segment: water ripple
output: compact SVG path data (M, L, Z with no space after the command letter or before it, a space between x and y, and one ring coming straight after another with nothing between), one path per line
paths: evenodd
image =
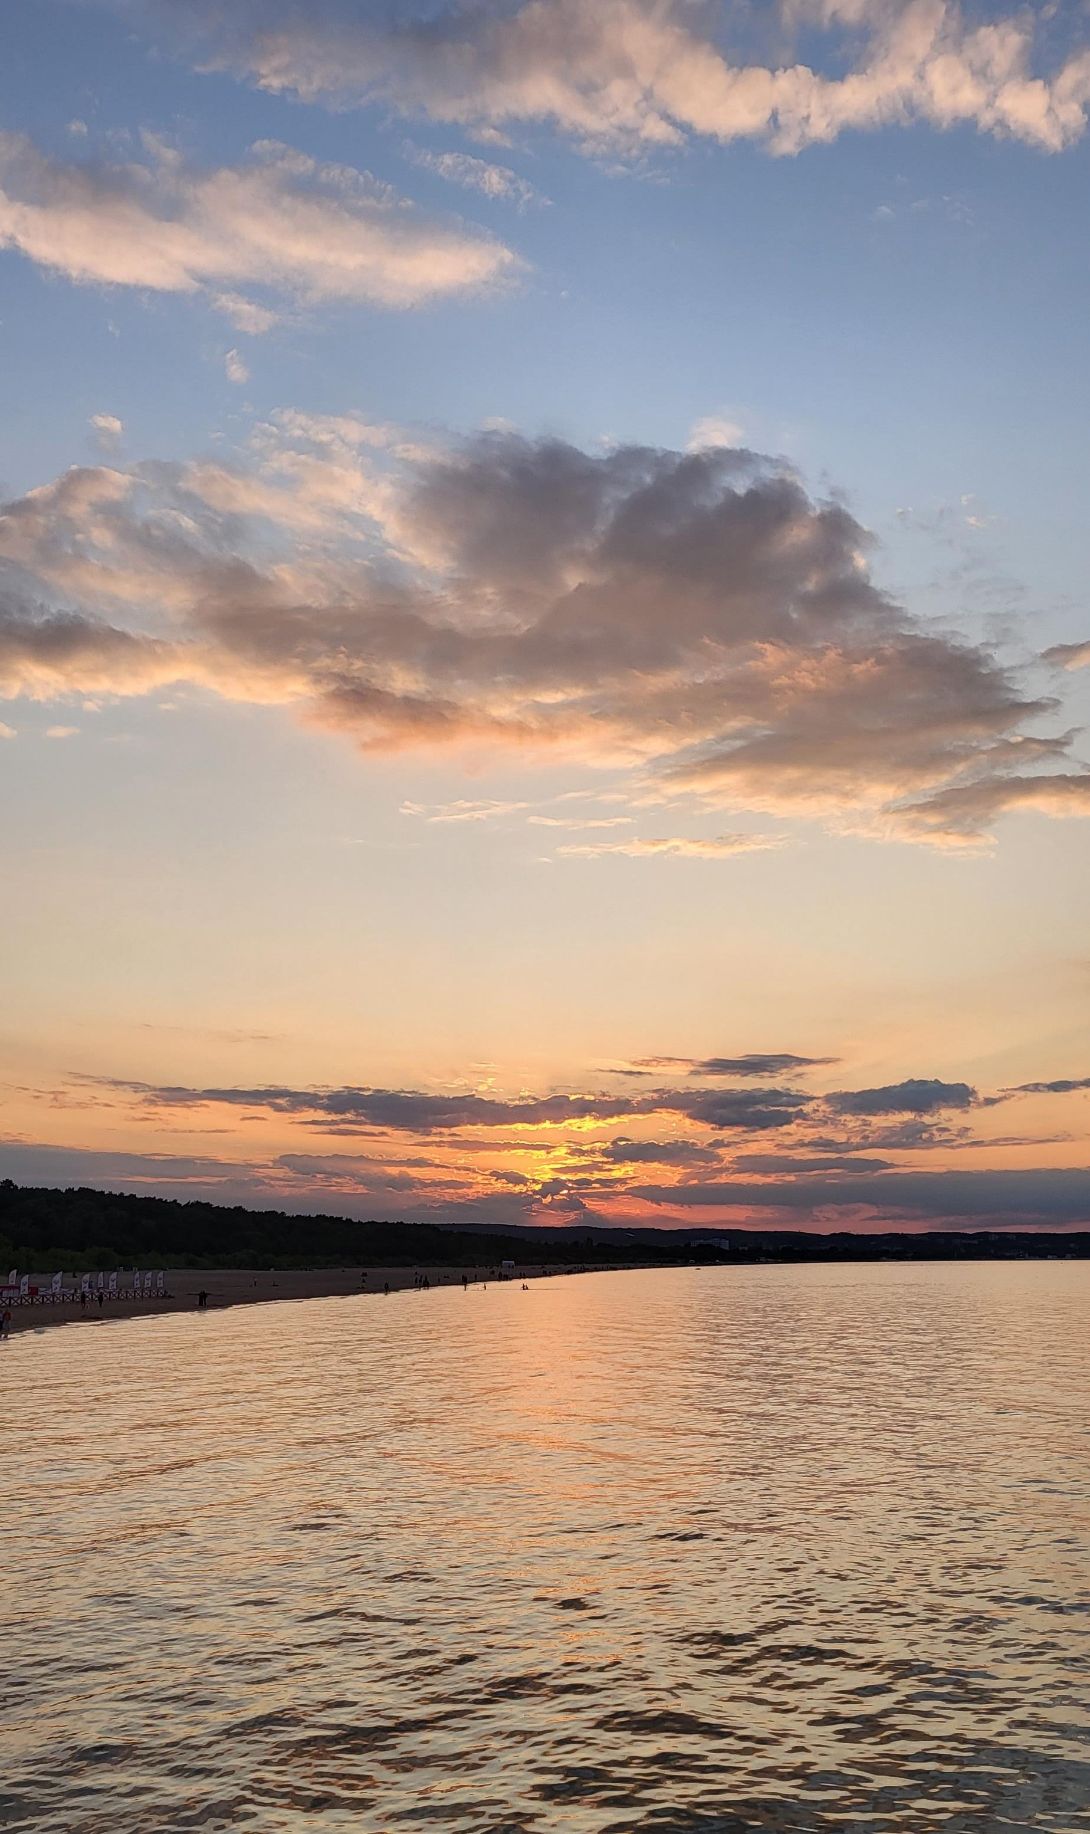
M58 1834L443 1830L443 1834L1012 1834L1090 1834L1090 1350L1090 1270L1076 1263L760 1269L599 1276L391 1301L318 1301L16 1336L0 1353L6 1429L2 1826Z

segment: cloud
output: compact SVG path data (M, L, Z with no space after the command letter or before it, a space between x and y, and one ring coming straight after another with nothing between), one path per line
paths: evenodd
M113 454L118 449L124 429L124 422L115 415L101 413L90 416L89 424L94 430L96 441L102 451Z
M365 752L456 746L466 755L624 771L632 803L815 820L833 829L944 846L975 844L1005 809L1090 814L1090 771L1064 770L1073 734L1033 731L1058 708L982 645L924 628L871 578L868 535L840 502L812 498L791 470L746 450L673 451L629 445L590 454L564 442L495 431L443 446L355 415L311 416L287 410L256 426L244 459L77 468L0 509L0 693L128 693L186 680L228 698L289 706L310 723L347 736ZM731 826L707 837L670 833L563 845L569 855L718 857L769 848L776 838ZM408 811L431 820L474 821L547 805L483 798Z
M780 844L775 838L763 835L739 833L706 838L694 837L629 838L624 841L562 844L556 850L560 856L594 858L610 855L622 855L630 857L650 857L665 856L689 858L721 858L773 848Z
M918 1079L914 1078L895 1084L853 1091L835 1091L824 1098L826 1106L838 1114L869 1116L895 1114L927 1115L937 1112L971 1108L977 1100L976 1092L966 1082L949 1083L936 1079Z
M614 1071L615 1074L644 1076L663 1069L681 1070L690 1076L705 1079L727 1076L744 1078L778 1076L839 1062L835 1057L812 1058L784 1052L751 1052L735 1057L713 1057L702 1059L661 1054L638 1058Z
M449 152L438 154L410 145L405 151L413 164L463 188L473 190L491 199L512 202L522 209L532 203L545 202L529 183L508 167L497 165L463 153Z
M280 322L280 314L241 295L228 292L215 294L212 299L213 305L232 322L239 331L252 336L263 335Z
M45 732L45 738L52 740L65 740L78 734L80 728L70 725L55 724L48 727Z
M686 1210L706 1208L805 1212L811 1222L824 1220L824 1227L836 1226L835 1210L865 1205L869 1215L856 1226L895 1226L913 1223L969 1225L980 1227L1086 1226L1090 1221L1090 1168L1036 1168L1015 1170L908 1172L852 1175L842 1180L819 1177L780 1178L769 1184L730 1178L707 1184L633 1186L628 1194L678 1215Z
M219 1179L233 1169L230 1162L211 1157L102 1150L0 1139L0 1165L5 1175L26 1183L67 1183L89 1177L115 1184L148 1182L159 1186Z
M250 372L245 362L240 355L237 349L233 348L227 351L225 358L225 372L228 380L233 384L242 385L250 380Z
M703 1077L718 1076L767 1077L834 1064L839 1060L832 1057L807 1057L789 1053L767 1053L747 1053L739 1057L716 1057L690 1061L690 1075Z
M1014 1086L1004 1092L1008 1094L1021 1093L1043 1094L1066 1093L1090 1089L1090 1077L1032 1082Z
M632 1096L586 1093L524 1094L510 1098L473 1091L438 1094L419 1091L350 1086L332 1089L273 1086L242 1088L197 1088L156 1085L121 1079L78 1079L133 1095L151 1107L167 1109L212 1106L240 1107L350 1128L372 1127L421 1134L469 1128L564 1126L574 1122L603 1122L638 1116L677 1114L714 1129L764 1130L788 1125L812 1100L806 1094L786 1089L694 1091L663 1088Z
M719 447L735 447L741 445L743 438L743 429L739 422L722 415L710 415L698 419L691 428L687 443L687 451L698 451Z
M420 818L431 824L460 824L490 821L525 809L529 805L521 801L490 799L477 800L459 799L445 805L423 805L410 801L402 802L400 813Z
M1090 639L1079 642L1055 645L1043 652L1043 660L1057 665L1065 669L1076 669L1090 664Z
M582 818L573 816L557 817L538 815L532 815L527 818L529 824L551 828L575 831L614 829L618 827L632 825L635 818L627 816L619 816L592 818Z
M15 593L5 592L0 581L0 695L50 701L75 691L83 693L109 692L140 693L190 673L180 651L169 643L120 630L92 617L72 612L44 612Z
M281 0L241 0L227 12L217 6L186 10L199 60L244 72L263 89L339 106L374 105L494 137L531 122L548 124L590 151L633 156L698 140L755 142L782 156L835 140L841 133L922 124L943 130L962 124L1055 153L1083 136L1090 97L1090 56L1078 41L1038 58L1038 37L1051 47L1057 30L1038 33L1031 13L991 11L978 24L953 0L865 0L851 6L786 0L760 24L771 47L765 60L731 53L729 37L740 12L718 0L697 9L678 0L552 0L488 0L471 8L442 0L423 18L416 9L347 10L334 0L319 0L302 11ZM815 62L792 61L803 46Z
M4 722L0 722L0 740L13 740L17 738L17 730Z
M619 1165L650 1163L681 1166L710 1165L719 1163L721 1156L716 1148L703 1146L696 1142L685 1140L655 1141L629 1139L619 1135L599 1150L603 1161Z
M268 309L236 292L237 287L258 286L303 304L342 302L404 308L448 296L491 290L516 276L519 263L501 242L460 225L431 221L366 173L317 161L280 143L258 142L247 164L216 168L190 168L173 150L147 136L144 159L126 164L64 163L41 153L25 135L0 132L0 246L17 249L36 264L79 283L206 295L246 329L261 330L272 320Z
M1013 810L1035 810L1055 818L1090 816L1090 770L1034 776L1012 775L947 786L918 802L904 813L904 820L919 836L959 834L968 837L984 834L992 828L998 816Z
M1015 1171L931 1172L865 1171L859 1162L836 1175L806 1172L788 1155L745 1155L766 1162L770 1177L728 1176L704 1183L652 1184L616 1183L625 1161L606 1157L609 1175L546 1175L536 1180L502 1168L486 1168L472 1181L430 1156L388 1160L371 1154L285 1153L263 1159L162 1152L125 1152L0 1138L0 1174L29 1185L78 1184L295 1211L398 1217L420 1221L503 1225L588 1220L691 1227L709 1211L719 1212L713 1222L752 1227L850 1229L952 1226L973 1228L1076 1227L1090 1224L1090 1169L1033 1168ZM596 1196L597 1210L584 1200Z
M826 1176L836 1173L865 1174L892 1169L894 1162L880 1157L843 1154L833 1154L808 1157L789 1153L745 1153L734 1156L733 1168L761 1174L803 1174L818 1173Z
M78 1075L62 1091L66 1108L109 1106L164 1133L228 1132L243 1121L281 1136L286 1126L304 1145L266 1160L186 1162L183 1155L165 1172L151 1155L146 1174L105 1154L90 1182L136 1178L140 1189L184 1179L242 1201L367 1203L371 1212L444 1220L595 1220L646 1224L649 1205L669 1227L712 1209L734 1223L805 1227L1062 1226L1089 1221L1090 1170L950 1170L946 1154L955 1149L1042 1145L1040 1140L982 1138L944 1118L990 1107L997 1097L977 1097L968 1083L921 1078L823 1096L783 1086L664 1085L616 1094L593 1088L502 1091L492 1085L392 1088L365 1084L190 1086ZM941 1170L909 1170L898 1155L936 1152ZM1026 1085L1025 1091L1090 1087L1090 1078ZM504 1192L519 1198L514 1212L492 1203ZM657 1167L661 1181L637 1183ZM333 1140L351 1142L347 1150L330 1150Z

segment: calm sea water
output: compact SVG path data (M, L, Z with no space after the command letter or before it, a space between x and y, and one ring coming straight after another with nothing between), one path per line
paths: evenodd
M22 1335L3 1346L3 1824L70 1834L172 1834L176 1830L448 1830L452 1834L700 1834L712 1830L1090 1830L1090 1351L1090 1266L1041 1264L692 1270L557 1279L539 1284L258 1307Z

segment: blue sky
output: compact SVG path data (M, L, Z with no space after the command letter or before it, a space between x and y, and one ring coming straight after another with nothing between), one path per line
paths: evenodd
M1 587L2 753L17 946L2 1069L19 1098L10 1152L133 1149L177 1153L179 1117L154 1091L245 1086L606 1090L640 1056L692 1059L770 1044L838 1060L815 1091L933 1077L979 1090L979 1112L891 1150L891 1167L1071 1168L1085 1163L1086 1095L1069 1092L1016 1137L988 1094L1021 1081L1084 1077L1086 844L1088 672L1072 668L1088 636L1086 480L1090 52L1079 7L958 9L935 0L809 0L761 12L626 0L435 6L422 34L406 7L51 3L15 11L0 72ZM686 1215L638 1194L611 1162L606 1114L591 1158L560 1134L545 1167L448 1144L403 1204L512 1215ZM361 1159L316 1183L270 1171L303 1125L256 1101L259 1154L194 1093L184 1136L224 1155L223 1193L304 1204L383 1201ZM421 660L418 619L455 631L458 660ZM591 548L564 523L591 493L599 504ZM818 1106L798 1122L799 1162L830 1129ZM716 447L768 455L747 469L698 455ZM816 1214L849 1209L808 1172Z

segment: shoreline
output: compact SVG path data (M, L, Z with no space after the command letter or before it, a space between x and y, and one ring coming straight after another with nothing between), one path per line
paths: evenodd
M152 1296L134 1301L122 1297L106 1301L101 1309L94 1297L84 1309L79 1303L12 1305L10 1333L69 1325L95 1326L137 1318L166 1316L198 1310L198 1293L206 1291L208 1312L241 1305L333 1297L368 1296L384 1297L387 1282L390 1294L417 1290L417 1277L428 1279L431 1291L461 1287L464 1272L470 1285L515 1284L529 1279L562 1278L574 1273L630 1270L612 1265L589 1263L570 1268L562 1265L530 1264L497 1277L482 1269L417 1266L298 1269L164 1269L169 1295L160 1300Z

